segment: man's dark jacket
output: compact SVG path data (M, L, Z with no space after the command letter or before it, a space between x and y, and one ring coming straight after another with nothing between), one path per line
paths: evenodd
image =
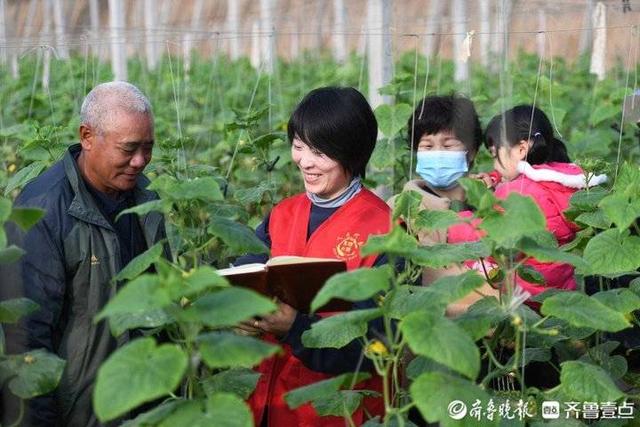
M127 341L126 337L113 338L106 321L94 322L94 317L116 293L117 287L112 280L123 267L120 254L120 243L114 228L101 212L82 179L74 159L82 148L77 144L69 148L64 158L24 188L16 201L17 206L37 207L46 210L44 218L24 235L19 236L17 244L27 252L13 270L13 275L2 279L7 280L13 297L26 296L40 305L40 309L9 334L8 350L18 352L28 349L45 348L67 361L62 378L55 392L48 396L34 399L29 404L30 412L26 421L33 425L86 426L99 425L92 408L92 392L98 368L112 352ZM139 222L148 248L165 237L164 222L161 214L153 212L139 218ZM133 193L136 206L156 198L155 193L144 189L149 180L141 176Z

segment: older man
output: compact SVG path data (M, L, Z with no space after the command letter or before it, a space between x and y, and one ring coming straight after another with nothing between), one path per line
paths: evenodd
M112 279L129 261L165 236L162 215L151 213L140 218L130 214L117 217L123 210L153 199L155 195L143 188L148 182L142 173L151 158L154 141L154 124L150 103L137 87L125 82L109 82L95 87L86 97L81 108L80 143L70 147L64 158L24 188L16 201L16 205L43 208L46 212L44 218L17 242L27 252L20 262L20 294L38 302L40 309L24 321L9 343L9 349L44 348L57 354L68 362L57 390L49 396L34 399L29 405L28 423L35 425L90 426L99 424L92 410L91 398L94 381L99 366L120 345L127 341L127 336L113 338L105 321L93 323L94 317L117 291Z

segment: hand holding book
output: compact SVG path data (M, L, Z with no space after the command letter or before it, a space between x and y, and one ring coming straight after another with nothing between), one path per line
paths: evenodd
M264 295L273 297L299 311L306 313L310 312L310 305L312 300L328 279L335 274L346 271L346 264L343 260L287 256L273 257L265 264L250 264L219 270L217 273L227 278L232 284L250 288ZM341 300L330 300L320 311L344 311L351 309L351 303Z
M298 311L286 303L278 302L278 309L275 313L261 317L261 318L243 322L238 327L238 328L250 335L259 335L265 332L280 338L288 333L297 315Z

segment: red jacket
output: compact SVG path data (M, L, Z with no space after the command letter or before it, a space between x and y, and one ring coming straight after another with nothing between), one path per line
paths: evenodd
M564 211L568 208L570 198L577 190L584 177L584 173L577 165L568 163L548 163L540 165L529 166L514 180L500 184L496 187L495 196L500 199L506 199L510 193L516 193L527 196L531 196L540 208L546 219L547 230L554 234L560 245L566 244L574 239L578 227L564 216ZM570 264L556 263L543 263L534 259L530 259L525 263L534 268L545 277L545 285L534 284L517 277L517 284L532 295L537 295L549 287L572 290L576 288L576 282L574 276L574 269ZM473 221L472 224L459 224L449 228L447 239L449 243L458 243L478 240L482 233L475 227L480 221ZM467 217L471 216L471 212L462 212L460 216Z
M390 210L387 205L371 192L363 188L356 196L340 208L318 227L308 240L306 239L311 203L305 194L300 194L284 200L274 207L269 220L269 234L272 243L271 256L289 255L344 259L348 270L364 267L371 267L375 261L376 256L360 257L359 249L367 240L370 235L389 233L391 222ZM311 404L306 404L294 410L289 409L283 397L288 391L332 377L330 375L310 370L297 358L293 355L289 346L284 343L282 355L277 355L262 362L256 370L262 374L252 395L249 400L254 416L255 423L258 427L267 408L267 425L275 427L303 426L307 427L324 426L344 427L345 421L340 417L319 417ZM363 405L372 416L384 414L381 399L366 398ZM376 376L362 384L361 388L382 391L381 377ZM365 412L361 406L353 415L354 422L359 425L366 421ZM265 339L275 342L275 338L267 335Z

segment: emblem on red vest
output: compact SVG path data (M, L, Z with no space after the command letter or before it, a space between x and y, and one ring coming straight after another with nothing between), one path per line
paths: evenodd
M347 261L356 258L359 254L359 248L364 245L365 242L359 240L360 234L358 233L351 234L347 232L346 236L337 238L337 244L333 251L335 256L340 259Z

